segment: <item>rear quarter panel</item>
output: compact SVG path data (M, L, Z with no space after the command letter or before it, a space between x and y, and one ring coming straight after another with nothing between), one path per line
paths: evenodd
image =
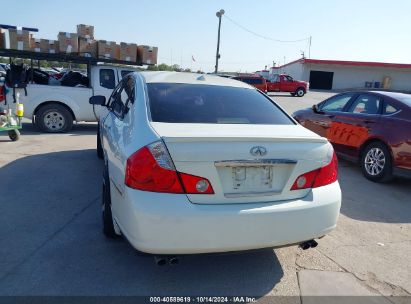
M394 166L404 169L411 170L411 122L410 118L411 112L410 110L406 111L403 111L395 115L388 115L383 117L383 131L382 129L383 137L386 142L390 147L392 152L392 156L394 161Z

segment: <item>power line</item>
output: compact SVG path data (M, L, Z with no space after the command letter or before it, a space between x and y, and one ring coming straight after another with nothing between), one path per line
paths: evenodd
M266 60L270 61L270 59L261 59L263 60L247 61L224 61L224 64L256 64L265 63L268 61ZM213 61L203 60L199 59L197 59L197 57L195 62L201 64L211 64L215 62ZM170 61L170 57L158 57L158 59L159 63L161 61L165 62ZM192 62L192 60L186 59L180 59L180 62L184 63L188 63Z
M272 41L276 42L285 43L293 43L305 41L310 40L310 37L302 38L303 39L289 40L282 40L273 38L259 34L243 26L237 22L235 21L225 14L222 16L227 19L231 22L238 27L251 34L258 37L263 39Z

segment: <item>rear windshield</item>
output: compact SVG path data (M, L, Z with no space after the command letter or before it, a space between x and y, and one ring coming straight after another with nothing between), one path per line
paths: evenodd
M410 107L411 107L411 96L407 97L409 96L403 96L399 97L393 97L401 101Z
M267 97L256 90L245 88L231 87L208 85L185 84L169 83L147 83L149 101L149 105L152 121L156 122L177 123L201 123L224 124L264 124L275 125L294 124L290 117L279 108Z
M249 84L263 84L263 79L261 78L245 78L244 77L243 82L245 82Z

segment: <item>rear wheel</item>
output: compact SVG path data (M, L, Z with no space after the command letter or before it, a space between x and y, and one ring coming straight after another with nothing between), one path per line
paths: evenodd
M366 146L362 153L361 160L362 171L365 177L370 180L376 182L387 182L393 179L392 171L392 161L391 157L390 152L386 145L380 142L373 142Z
M73 117L69 110L65 106L58 104L54 103L50 103L42 106L39 108L36 114L35 124L39 127L41 131L51 133L62 133L67 132L72 129L73 121Z
M104 170L103 176L102 203L102 213L103 227L103 231L104 235L108 238L117 238L118 236L115 232L111 208L111 197L109 180L108 171L106 167Z
M20 134L19 130L15 129L13 130L9 130L8 133L9 138L13 141L15 141L19 140L20 136Z
M295 91L295 95L299 97L301 97L305 95L305 89L303 88L299 88Z

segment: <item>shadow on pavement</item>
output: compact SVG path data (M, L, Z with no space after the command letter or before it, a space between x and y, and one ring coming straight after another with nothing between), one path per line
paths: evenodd
M101 212L100 201L102 162L96 158L94 149L78 151L68 151L29 156L16 160L0 168L1 193L0 216L0 295L201 295L249 295L260 297L270 292L283 276L283 270L273 250L265 250L240 254L220 255L198 255L181 257L179 265L158 267L154 263L153 258L138 256L133 248L124 240L109 240L104 238L101 229Z
M352 163L343 160L339 160L339 180L343 197L341 211L344 215L357 220L377 222L396 223L411 223L411 180L408 179L396 178L390 183L375 183L368 180L363 176L359 167Z
M74 123L73 126L72 130L66 133L74 136L83 135L92 135L97 133L97 123ZM31 122L23 122L23 126L20 132L21 132L22 136L33 135L40 135L38 134L46 135L51 133L44 133L40 131L37 127L33 126Z

